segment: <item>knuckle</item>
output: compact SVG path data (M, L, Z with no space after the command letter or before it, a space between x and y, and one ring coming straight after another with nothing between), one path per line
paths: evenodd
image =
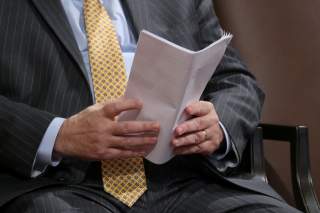
M213 109L214 108L214 104L213 103L208 101L207 103L210 109Z
M175 139L174 144L175 147L178 147L183 146L183 141L180 139L182 138L178 139Z
M212 117L211 116L209 120L208 118L208 122L209 122L211 127L217 124L218 122L218 120L216 118Z
M188 121L180 126L183 127L181 128L188 130L194 128L195 123L194 125L193 121ZM185 131L184 132L185 134Z
M196 145L191 147L186 151L189 153L198 153L199 151L199 147L200 146Z
M187 136L185 137L183 137L179 139L180 146L184 146L190 144L190 140L191 141L193 140L189 138L191 137Z
M197 144L198 142L198 138L196 134L191 134L193 135L188 136L188 144Z
M204 101L204 105L207 110L210 110L214 107L212 102L208 101Z
M188 141L190 141L190 138L188 137L183 137L180 139L180 144L181 142L182 146L188 144Z
M202 149L200 145L196 145L198 146L194 146L193 151L194 153L198 153L201 152Z
M196 134L196 138L197 142L201 142L199 141L203 140L203 136L202 132L197 132Z
M183 144L180 138L179 139L175 139L173 143L173 146L176 148L181 147Z
M187 124L186 127L190 129L197 129L198 127L198 123L197 119L194 119L186 123Z
M197 119L196 121L196 125L197 129L195 130L200 130L203 125L204 125L203 119Z
M218 123L219 121L219 119L217 115L215 114L211 117L212 119L212 123Z

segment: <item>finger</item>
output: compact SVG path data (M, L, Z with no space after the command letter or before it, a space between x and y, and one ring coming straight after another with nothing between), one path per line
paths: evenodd
M197 117L182 123L183 124L178 125L175 130L175 135L178 136L182 136L183 134L190 133L194 132L201 131L208 128L213 124L214 124L214 117L207 115L208 116Z
M200 131L186 135L173 139L172 143L174 147L178 147L190 145L195 145L200 143L206 140L207 138L207 134L205 130L201 130L203 131Z
M113 118L121 113L121 112L131 110L139 110L142 108L142 104L143 105L141 101L133 99L120 99L115 101L106 103L104 104L103 109L104 115L110 118Z
M146 136L148 137L141 137L129 136L127 137L114 137L112 141L113 141L111 146L115 148L122 149L130 150L135 149L139 149L145 146L153 146L155 145L157 141L157 137L152 137Z
M113 130L113 134L116 135L124 135L137 134L144 133L154 135L158 135L160 130L160 125L158 122L146 121L124 121L122 122L117 122L114 127Z
M211 140L207 140L207 141L201 143L201 144L185 146L174 149L174 153L177 155L183 155L196 154L209 155L213 153L218 147L218 144Z
M195 116L203 116L209 114L214 108L213 104L211 102L203 101L196 101L187 106L185 110L188 115Z
M140 152L142 153L144 152L145 153L144 157L145 156L151 152L154 148L156 146L152 145L146 145L144 146L137 146L132 148L131 150L136 152Z
M201 144L196 144L198 145L191 145L187 146L179 147L175 149L174 148L174 153L177 155L183 155L196 154L200 153L201 150L200 145Z
M145 151L141 151L125 150L118 149L114 148L110 148L109 150L108 148L108 153L103 156L102 159L98 159L100 160L121 159L131 158L138 157L142 157L146 155L146 153Z
M219 144L217 141L212 140L208 140L200 144L200 151L197 153L207 156L215 152L219 147L220 142Z

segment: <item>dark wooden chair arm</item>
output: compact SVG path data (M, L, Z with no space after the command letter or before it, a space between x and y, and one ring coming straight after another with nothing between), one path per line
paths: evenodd
M265 166L264 152L263 145L263 136L262 127L257 127L252 140L250 144L250 157L251 169L250 171L252 176L256 177L254 178L259 178L265 182L268 182Z
M308 128L304 126L290 126L267 124L261 124L257 129L254 135L251 145L251 172L256 176L267 182L267 178L265 170L265 161L263 151L263 140L281 141L290 143L291 172L291 174L295 201L297 206L299 209L309 213L313 213L320 212L320 207L313 185L313 181L310 172L309 147L308 136Z

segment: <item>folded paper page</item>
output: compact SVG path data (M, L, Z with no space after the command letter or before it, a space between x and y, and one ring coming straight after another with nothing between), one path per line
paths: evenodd
M144 103L142 110L138 112L134 111L124 113L120 115L120 120L133 120L156 121L160 122L161 128L157 143L153 150L145 157L153 163L160 164L165 163L174 156L171 144L174 129L177 125L186 120L184 113L184 108L191 102L199 99L207 84L223 56L228 45L232 38L231 34L225 34L217 41L205 48L199 51L192 51L177 45L146 31L141 31L135 56L125 95L128 98L136 98L140 100Z

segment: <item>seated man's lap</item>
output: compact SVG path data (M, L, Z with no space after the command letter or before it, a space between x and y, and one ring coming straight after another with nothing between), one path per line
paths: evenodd
M196 191L191 194L178 206L175 212L180 213L193 213L197 212L206 213L225 213L230 212L234 213L243 212L273 212L282 213L289 212L298 213L299 211L293 208L284 202L277 199L268 196L245 190L240 188L236 189L221 185L209 183L206 183Z
M132 209L126 208L122 208L113 204L113 201L108 198L86 190L72 187L54 187L43 189L23 195L10 203L5 208L4 213L59 213L63 212L78 213L85 213L89 212L102 213L108 213L129 212L136 213L140 212L151 213L165 212L172 213L176 212L179 213L207 213L248 212L299 212L285 203L274 198L240 189L232 189L227 186L218 185L214 183L210 183L196 179L187 181L180 186L174 186L175 189L169 188L163 188L159 194L155 191L147 191Z
M104 198L97 196L93 193L88 192L74 188L70 187L49 187L51 188L42 189L32 192L23 195L19 197L7 204L1 212L8 213L70 213L85 213L89 212L102 213L118 213L119 211L109 202Z
M116 213L121 212L140 213L171 213L176 212L187 213L228 212L238 210L238 212L266 212L277 208L276 212L298 212L283 202L276 199L240 188L234 188L234 186L221 181L217 178L209 177L205 174L196 170L197 166L186 162L181 159L173 159L167 164L160 166L147 163L145 165L148 189L144 194L132 208L128 208L112 197L103 191L100 178L102 176L98 173L91 178L88 178L85 183L79 186L52 187L25 194L8 204L6 213L25 212L30 213L45 212L49 213L62 212L81 212ZM94 168L90 173L94 173L99 168Z

